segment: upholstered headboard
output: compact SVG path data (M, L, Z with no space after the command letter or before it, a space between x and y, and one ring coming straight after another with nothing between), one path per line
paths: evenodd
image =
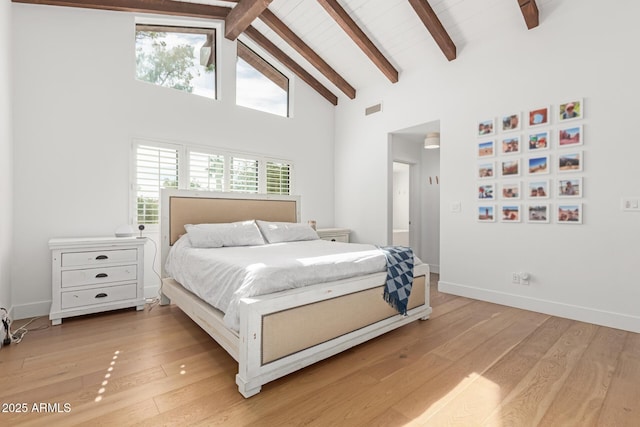
M162 268L164 272L164 263L170 248L181 235L185 233L184 224L215 223L224 223L255 219L267 221L292 222L299 222L300 216L300 196L268 195L228 193L168 189L161 192L161 226L162 248Z

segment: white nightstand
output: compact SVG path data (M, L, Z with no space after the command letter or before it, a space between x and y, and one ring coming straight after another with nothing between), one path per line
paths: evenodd
M318 229L317 232L320 238L324 240L333 241L343 242L348 243L349 239L350 230L342 228L326 228L324 229Z
M136 306L138 311L144 308L144 248L147 238L127 238L97 237L95 238L75 238L51 239L49 243L52 259L52 304L49 317L53 325L60 325L62 318Z

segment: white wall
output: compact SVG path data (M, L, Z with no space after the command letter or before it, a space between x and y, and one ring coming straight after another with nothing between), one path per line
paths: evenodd
M305 84L293 81L293 117L288 119L235 106L235 44L223 39L219 70L222 74L220 100L216 101L139 82L134 79L134 14L31 5L13 4L15 119L15 234L13 282L16 316L48 313L51 297L48 240L53 237L112 235L116 227L128 222L131 143L133 138L149 138L203 145L261 154L292 160L295 165L295 191L302 196L302 220L317 219L319 227L333 226L334 215L333 194L333 106ZM147 271L146 282L158 280Z
M11 81L11 4L10 0L0 0L0 7L0 193L4 202L0 204L0 306L10 310L12 304L11 289L12 224L13 198L12 176L13 152L12 148Z
M467 20L464 25L484 25L476 37L460 45L456 61L425 61L421 67L401 72L399 84L383 84L360 90L356 101L338 106L336 121L336 224L356 230L352 237L359 242L386 242L388 157L387 134L393 130L439 119L441 126L441 216L440 289L449 292L640 332L640 288L635 267L640 257L640 214L620 211L620 196L640 196L638 165L640 146L635 139L640 61L636 54L640 31L634 20L640 11L640 2L621 0L614 6L597 0L544 2L539 28L527 31L517 6ZM478 223L475 218L477 161L475 128L478 119L565 101L584 96L585 105L584 220L583 225ZM510 271L528 271L533 275L529 287L510 284ZM384 101L384 112L366 118L362 110L374 100ZM451 213L451 204L461 202L461 213ZM353 157L367 160L353 163Z

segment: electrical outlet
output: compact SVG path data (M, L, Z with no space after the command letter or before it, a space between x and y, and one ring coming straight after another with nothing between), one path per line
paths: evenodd
M520 273L516 272L512 272L512 284L520 284L521 282L521 280Z
M621 200L621 207L623 211L640 211L640 198L638 197L622 197Z

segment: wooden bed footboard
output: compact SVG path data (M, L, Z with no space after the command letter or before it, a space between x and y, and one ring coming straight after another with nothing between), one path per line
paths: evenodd
M236 380L240 393L245 397L253 396L261 390L262 385L418 319L426 320L432 311L429 302L429 267L425 264L416 266L414 283L407 316L402 316L389 307L382 297L382 288L386 275L381 273L244 299L240 303L240 329L238 334L224 326L222 313L209 305L171 279L164 279L163 294L179 307L221 345L240 364Z

